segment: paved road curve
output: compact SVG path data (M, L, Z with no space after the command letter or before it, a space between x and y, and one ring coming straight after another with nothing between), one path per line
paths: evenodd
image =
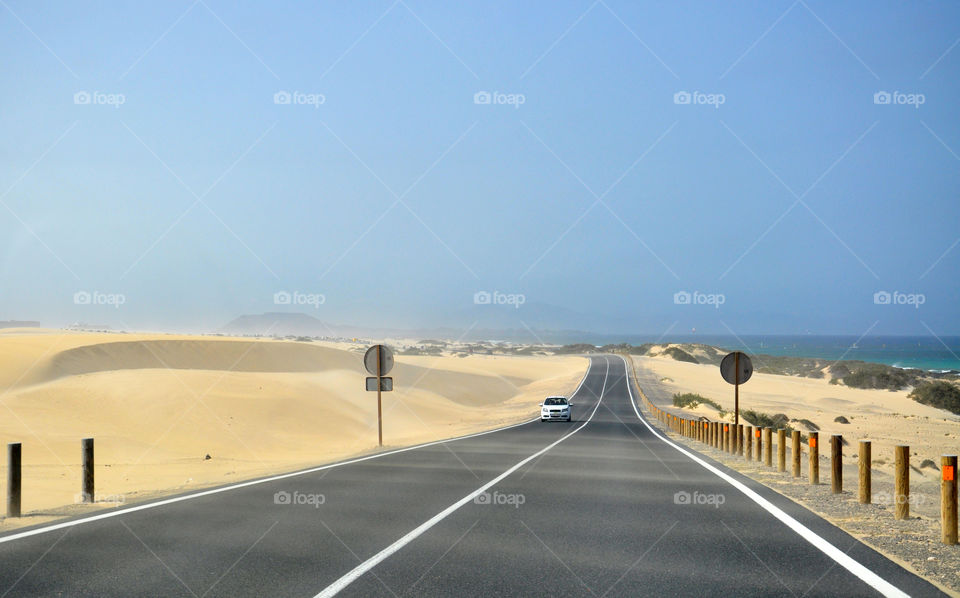
M0 536L0 596L480 596L672 596L745 595L814 596L941 595L936 589L806 510L705 457L677 447L654 432L639 418L620 357L596 357L575 396L574 423L530 423L508 429L317 469L304 473L181 497L159 503Z

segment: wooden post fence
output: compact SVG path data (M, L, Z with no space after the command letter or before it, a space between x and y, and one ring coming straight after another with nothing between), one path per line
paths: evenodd
M809 451L809 482L811 485L815 485L819 484L819 457L818 436L818 432L810 432L808 441Z
M832 493L841 495L843 486L842 471L842 435L831 435L831 483Z
M859 474L859 502L862 504L868 504L872 502L871 463L872 463L871 450L871 441L860 441L859 446L858 460Z
M791 433L792 447L792 469L793 477L797 478L801 477L801 433L797 430L793 430Z
M764 462L767 467L772 467L772 429L766 426L763 431L764 453Z
M21 498L22 494L21 481L21 443L8 443L8 450L7 493L7 517L21 517Z
M956 455L943 455L941 459L942 482L941 487L941 517L942 543L952 545L958 543L958 496L957 465L958 459Z
M894 496L895 518L899 520L908 519L910 510L909 501L909 446L901 445L895 446L895 487Z
M786 468L786 435L785 430L782 428L777 430L778 466L778 472L784 472Z
M95 502L94 478L94 438L84 438L82 442L82 501L85 503L91 503Z

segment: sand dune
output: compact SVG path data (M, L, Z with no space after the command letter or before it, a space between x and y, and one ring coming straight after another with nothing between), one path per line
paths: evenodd
M16 330L0 334L0 419L0 442L23 442L24 510L35 512L19 521L5 520L0 527L32 523L90 507L71 506L79 489L80 438L96 438L97 494L123 497L125 501L311 466L376 449L376 395L363 390L362 346L350 350L311 343L220 337L79 333L55 331ZM535 417L539 400L548 392L572 392L588 365L582 357L530 357L474 356L463 358L445 357L399 357L392 373L397 391L384 394L384 444L401 446L474 432Z

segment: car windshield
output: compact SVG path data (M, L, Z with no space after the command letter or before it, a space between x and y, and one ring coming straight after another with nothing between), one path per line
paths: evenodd
M544 402L545 405L566 405L567 403L566 399L561 397L549 397Z

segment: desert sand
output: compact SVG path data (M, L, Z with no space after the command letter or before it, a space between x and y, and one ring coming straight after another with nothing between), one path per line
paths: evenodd
M858 440L872 440L873 467L893 472L893 446L903 444L911 447L911 465L917 467L913 472L914 479L938 480L938 470L918 467L925 458L933 460L939 468L941 454L956 454L960 446L960 417L947 411L920 404L907 397L909 391L868 390L829 384L828 380L758 373L754 373L751 379L740 387L740 407L770 414L784 413L793 420L806 419L816 424L823 442L833 434L841 434L850 445L845 454L855 455ZM716 366L676 361L668 357L634 357L636 365L653 371L672 393L695 393L714 400L730 413L734 407L734 387L723 381ZM718 410L701 404L695 409L673 409L718 420ZM808 432L802 423L791 422L792 427ZM834 419L841 416L849 420L848 424L836 423ZM733 422L732 412L725 419Z
M23 518L1 520L0 529L43 522L57 517L311 466L377 450L376 395L363 389L362 345L203 336L71 332L59 330L9 329L0 333L0 445L19 441L23 447ZM537 417L537 405L547 393L572 393L588 367L583 357L475 356L399 356L393 372L396 391L384 394L384 444L387 449L477 432ZM80 440L95 437L97 506L76 505L80 486ZM6 455L0 464L2 495L6 496Z

